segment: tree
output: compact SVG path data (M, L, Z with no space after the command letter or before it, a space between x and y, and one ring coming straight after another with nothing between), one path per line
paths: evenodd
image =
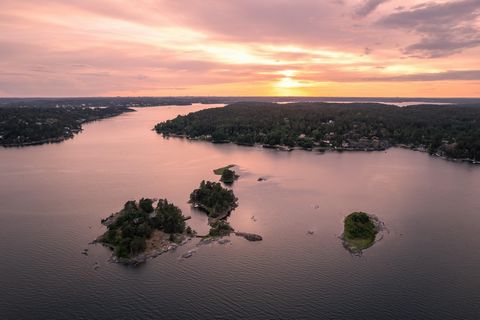
M136 237L131 241L130 246L131 254L137 254L144 251L146 247L146 243L145 238L141 237Z
M233 184L233 182L239 177L234 173L236 172L228 168L226 168L222 173L221 178L220 180L226 184Z
M139 202L139 205L140 209L147 213L152 213L154 210L153 204L153 200L148 198L141 198Z

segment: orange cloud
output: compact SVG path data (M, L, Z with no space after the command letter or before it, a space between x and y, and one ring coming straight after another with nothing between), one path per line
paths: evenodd
M5 96L163 95L301 95L336 96L479 96L478 87L480 79L480 40L474 37L479 31L478 19L480 14L470 0L443 1L440 5L414 0L366 1L360 0L328 1L304 0L291 1L283 0L247 0L217 1L213 0L139 1L106 0L102 1L46 0L40 5L34 0L17 1L3 0L0 19L0 95ZM439 18L452 29L431 28ZM398 17L407 17L416 28L411 30ZM455 32L449 40L434 37L446 32ZM421 42L426 35L436 42ZM428 22L427 12L432 12L432 23ZM463 35L457 25L467 26Z

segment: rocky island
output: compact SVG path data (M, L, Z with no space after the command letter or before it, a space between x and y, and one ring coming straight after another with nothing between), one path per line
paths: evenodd
M238 205L238 200L235 196L232 190L225 188L218 182L202 181L199 188L194 190L190 196L190 203L195 207L207 213L209 224L211 228L207 236L203 236L204 240L219 238L230 235L231 233L244 238L249 241L262 241L262 236L255 234L235 231L226 220L230 214ZM222 172L229 170L227 166Z
M344 247L352 253L360 253L374 244L378 233L381 229L381 224L377 218L364 212L353 212L344 219L344 231L342 237Z
M123 209L100 221L107 227L107 231L93 242L100 243L110 248L113 252L110 262L135 265L145 262L148 258L154 258L163 253L174 249L195 237L202 238L201 244L217 241L221 243L229 242L229 239L220 239L233 233L250 241L261 241L262 237L255 234L240 232L235 232L226 219L229 215L238 205L238 200L231 189L224 188L219 182L202 181L198 189L193 190L190 196L190 204L207 214L210 227L208 235L197 235L185 222L188 218L184 216L179 208L165 199L156 200L147 198L143 198L138 201L127 201L124 205ZM196 248L184 254L182 258L191 257ZM81 253L87 255L87 250Z
M178 207L164 199L156 201L148 198L143 198L139 201L130 201L126 202L122 210L101 221L109 229L95 241L113 249L112 261L127 264L138 264L146 261L146 259L155 257L178 246L194 236L194 231L189 227L185 223L186 218Z

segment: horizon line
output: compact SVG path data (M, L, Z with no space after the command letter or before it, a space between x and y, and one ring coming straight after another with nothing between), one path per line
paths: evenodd
M263 98L286 99L410 99L421 99L425 100L432 99L442 100L455 99L480 99L480 96L462 97L450 96L452 97L442 97L408 96L286 96L252 95L177 95L170 96L166 95L161 95L157 96L151 95L140 95L136 96L128 95L123 96L123 95L112 96L106 95L101 95L97 96L0 96L0 99L77 99L100 98L157 98L162 99L181 98L185 99L200 98L215 98L219 99L224 98Z

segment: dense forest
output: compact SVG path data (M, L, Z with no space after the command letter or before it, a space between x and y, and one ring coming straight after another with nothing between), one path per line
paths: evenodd
M102 221L108 228L107 232L102 236L100 241L112 247L117 257L124 258L130 257L142 252L147 248L146 239L150 238L155 230L160 230L171 235L172 241L174 238L174 234L180 234L186 232L191 234L192 230L185 224L185 218L179 208L169 202L165 199L159 199L155 208L153 199L143 198L138 202L134 201L126 202L123 209L118 213Z
M285 104L244 102L229 105L223 108L206 109L157 124L155 128L157 132L166 135L185 136L189 138L209 140L215 143L233 142L242 145L260 144L266 147L278 147L283 148L300 147L306 149L331 150L382 150L392 146L401 146L424 151L449 158L480 161L480 105L471 104L457 105L417 105L405 107L373 103L299 103Z
M369 247L374 244L378 230L376 219L364 212L353 212L347 216L344 220L344 231L343 235L344 245L348 250L354 253L360 251Z
M0 109L0 146L22 146L55 142L59 142L71 138L77 133L81 131L83 123L114 116L133 110L126 108L115 108L111 107L105 108L75 107L51 107L47 108L29 107L4 107Z
M376 229L375 225L372 220L367 213L361 212L353 212L344 219L344 237L349 240L354 239L367 239L373 242L378 231Z
M238 206L237 199L234 194L233 191L222 187L222 186L219 182L202 181L199 187L191 193L189 202L193 205L207 213L209 217L221 219L225 217Z

